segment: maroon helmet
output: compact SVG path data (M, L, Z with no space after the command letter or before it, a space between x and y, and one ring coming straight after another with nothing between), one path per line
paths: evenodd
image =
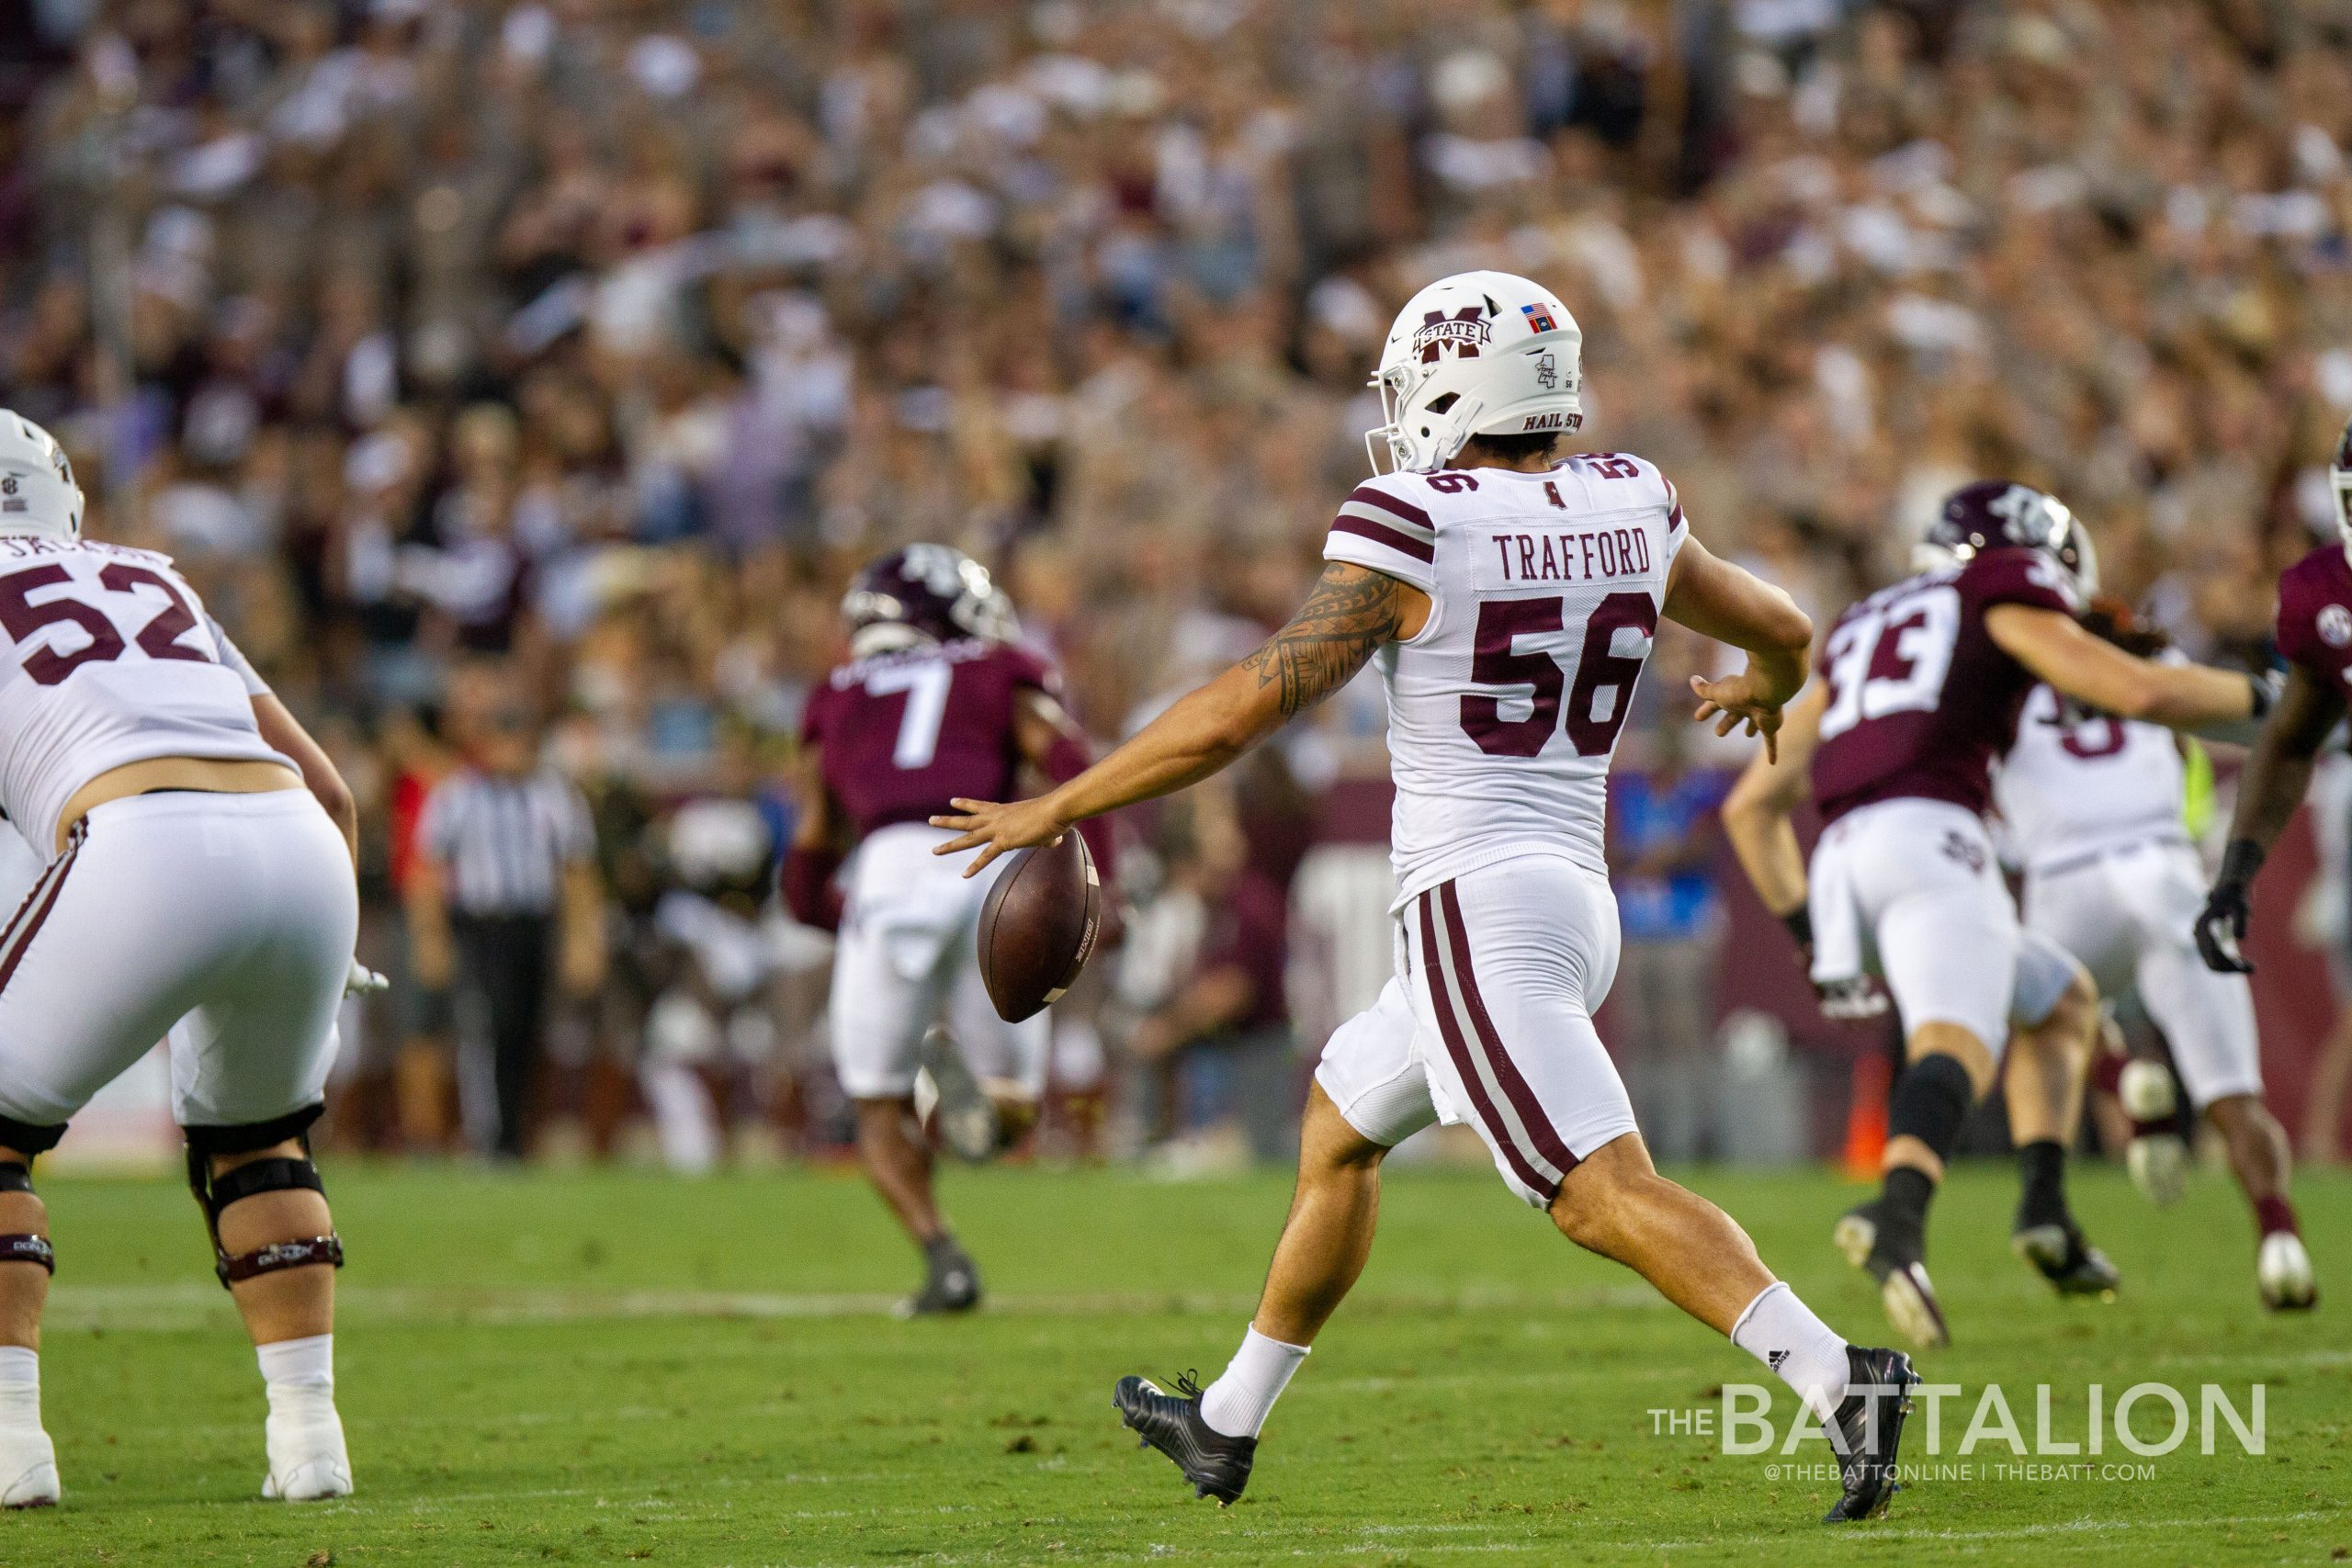
M1915 553L1915 566L1923 570L1966 563L1984 549L2018 547L2036 550L2056 564L2065 575L2078 603L2086 604L2098 586L2096 552L2086 528L2061 501L2029 486L2001 479L1969 484L1949 495Z
M1004 642L1018 634L1018 623L1008 596L995 585L987 569L959 550L937 544L917 544L886 554L858 571L842 601L842 612L850 632L853 650L862 656L921 637L937 642L972 637Z

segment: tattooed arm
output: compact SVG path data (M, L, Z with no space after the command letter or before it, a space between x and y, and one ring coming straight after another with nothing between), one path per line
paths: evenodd
M1218 772L1283 723L1349 682L1384 642L1413 636L1426 620L1429 601L1419 591L1374 570L1348 563L1328 562L1312 595L1291 620L1250 657L1180 700L1108 757L1044 796L1006 805L956 799L955 813L931 818L932 825L960 829L960 836L937 847L940 855L979 850L965 872L969 876L1009 850L1056 841L1073 823L1132 804L1179 791Z

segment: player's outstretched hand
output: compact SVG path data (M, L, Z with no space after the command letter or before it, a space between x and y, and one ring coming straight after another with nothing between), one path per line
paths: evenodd
M1702 723L1713 717L1717 736L1728 736L1736 726L1745 725L1745 734L1763 738L1768 760L1777 761L1777 737L1782 722L1782 703L1770 697L1753 671L1746 671L1723 680L1711 682L1694 675L1690 680L1691 690L1701 700L1693 717Z
M2224 880L2212 886L2207 901L2196 922L2194 936L2198 950L2208 968L2222 973L2251 974L2254 966L2243 954L2243 943L2248 928L2250 910L2247 886L2243 883Z
M959 798L950 800L955 812L930 817L930 826L960 830L960 836L934 847L933 854L948 855L976 849L980 851L964 869L964 877L973 876L998 856L1015 850L1057 843L1070 828L1041 798L1001 804Z

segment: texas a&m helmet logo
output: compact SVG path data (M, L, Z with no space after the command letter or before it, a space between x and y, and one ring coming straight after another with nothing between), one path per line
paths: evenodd
M1450 346L1456 359L1479 358L1481 348L1492 343L1491 325L1477 305L1466 306L1449 316L1439 310L1425 311L1422 324L1414 334L1413 348L1421 364L1437 364L1442 351Z

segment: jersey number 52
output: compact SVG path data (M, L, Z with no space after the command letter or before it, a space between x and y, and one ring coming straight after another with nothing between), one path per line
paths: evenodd
M1610 593L1590 613L1575 666L1572 687L1555 650L1517 651L1518 641L1564 633L1564 601L1557 599L1489 600L1480 604L1470 677L1483 685L1531 687L1528 715L1515 719L1502 716L1503 697L1464 694L1460 701L1460 725L1486 754L1534 758L1560 727L1564 687L1567 694L1566 731L1580 757L1608 754L1629 715L1633 688L1644 666L1657 623L1657 608L1646 592ZM1616 652L1619 633L1632 633L1639 641L1638 652ZM1606 713L1595 712L1605 693Z
M68 593L37 604L28 598L33 591L74 582L73 574L62 564L50 563L0 577L0 625L14 642L23 644L44 627L66 623L79 627L90 639L83 648L62 654L51 645L37 648L23 657L22 666L35 682L47 687L60 684L85 663L115 661L126 653L127 644L106 612ZM211 663L210 655L176 640L197 626L196 618L175 588L160 574L135 564L118 561L107 564L98 575L99 587L117 593L134 593L144 585L161 593L165 604L136 634L137 648L151 658Z

